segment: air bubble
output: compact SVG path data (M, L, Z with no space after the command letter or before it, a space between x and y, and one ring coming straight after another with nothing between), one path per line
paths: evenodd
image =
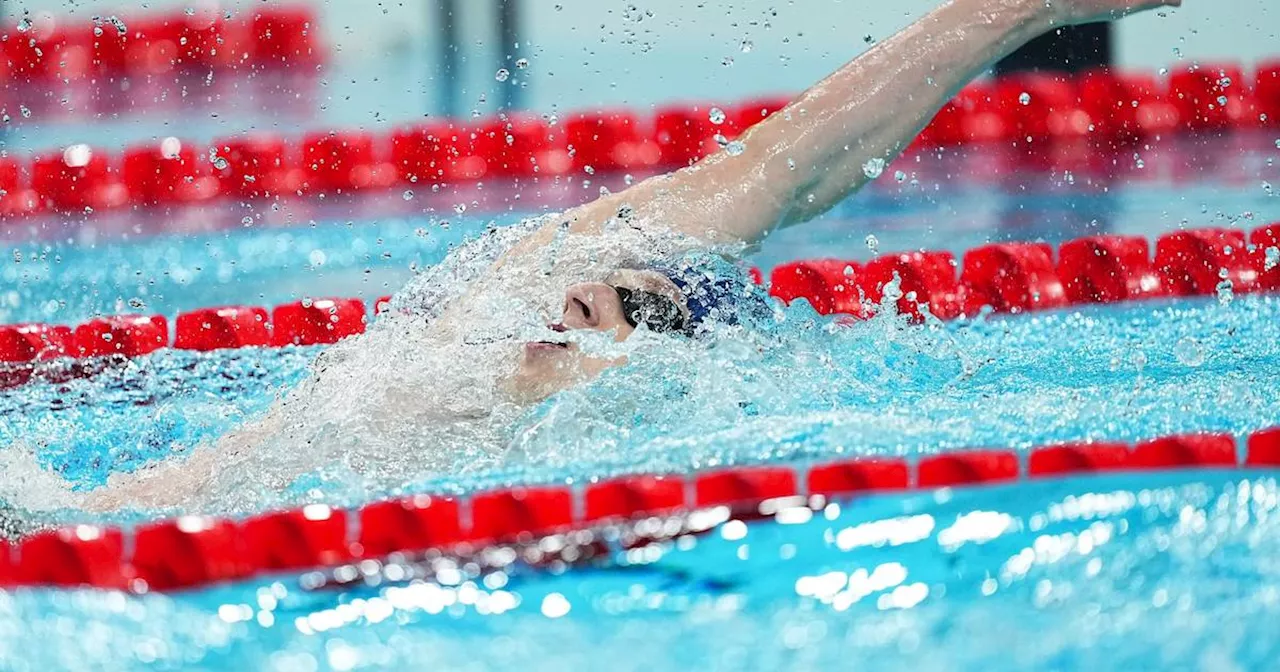
M738 140L734 140L727 143L725 147L726 152L731 156L737 156L742 154L746 150L746 145L742 142Z
M528 68L529 64L529 60L526 58L521 58L516 60L514 64L517 69L523 70Z
M454 206L454 210L458 215L462 215L467 209L467 205L464 203L460 203Z
M1031 100L1031 96L1028 92L1023 92L1018 96L1019 103L1025 106L1030 104Z
M500 82L504 82L508 80L510 76L510 72L506 68L501 68L496 71L495 76L496 81Z
M879 243L878 238L873 234L868 234L865 239L865 243L867 247L873 254L878 253Z
M407 189L403 193L403 199L406 201L411 201L414 197L414 191Z
M1264 271L1269 271L1280 265L1280 248L1273 246L1265 248L1264 257Z
M894 177L897 182L901 183L905 181L907 177L906 173L900 170L894 172Z
M24 16L19 22L16 27L19 32L27 32L34 26L29 18L29 17Z
M242 219L242 224L246 227L252 226L254 221L252 216L245 215Z
M865 176L870 179L874 179L880 176L883 172L885 165L885 160L880 157L873 157L862 164L862 169Z
M750 40L743 40L740 46L741 53L749 53L753 50L754 46L753 42Z
M709 119L712 124L718 125L723 124L726 119L726 116L723 110L717 107L712 107L709 112Z

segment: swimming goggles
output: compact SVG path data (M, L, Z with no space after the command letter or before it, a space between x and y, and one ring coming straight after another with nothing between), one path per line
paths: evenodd
M622 307L624 320L634 329L643 323L650 331L657 333L684 331L686 323L685 315L677 304L669 297L659 294L642 290L618 286L611 286L618 295Z

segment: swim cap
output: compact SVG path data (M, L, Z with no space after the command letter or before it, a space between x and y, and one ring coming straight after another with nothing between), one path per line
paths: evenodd
M656 265L650 268L667 277L679 288L685 299L690 315L685 331L691 335L701 326L712 320L727 324L738 324L745 311L766 307L765 300L748 276L733 264L718 258L713 259L702 254L702 258L687 258L672 266Z

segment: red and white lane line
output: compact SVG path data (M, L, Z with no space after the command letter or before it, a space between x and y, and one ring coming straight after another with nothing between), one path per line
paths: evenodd
M479 120L445 120L402 127L384 135L356 128L315 131L298 138L265 133L223 138L201 147L172 136L130 147L120 154L78 143L24 159L0 156L0 215L9 219L50 212L77 216L126 208L203 203L218 197L250 202L283 197L364 193L498 179L550 177L606 171L641 173L684 166L732 142L753 124L788 105L790 97L780 96L722 104L711 102L671 105L651 113L622 109L586 110L570 113L557 122L524 113ZM1249 78L1237 64L1179 65L1167 77L1096 69L1079 75L1017 74L971 84L941 110L912 146L918 149L993 142L1023 149L1092 141L1097 152L1183 133L1209 133L1280 128L1280 60L1258 64ZM252 19L252 36L271 38L261 46L264 60L290 60L311 53L309 21L284 11L283 16ZM195 36L208 41L204 27Z
M959 451L913 459L862 457L809 465L733 467L691 475L638 475L598 481L582 486L530 486L487 491L460 498L422 495L376 502L349 511L320 505L267 513L241 521L191 515L147 524L131 529L82 525L35 533L11 545L0 542L0 589L40 586L83 586L136 592L180 590L283 571L296 571L383 560L392 554L412 554L430 550L465 554L491 544L530 542L539 538L657 516L682 516L711 507L730 506L743 517L771 513L787 498L843 498L865 494L919 491L1114 472L1177 469L1280 469L1280 431L1279 427L1254 433L1240 442L1230 434L1195 434L1164 437L1138 443L1092 443L1044 446L1023 453L998 449Z
M1092 236L1064 242L1056 252L1044 243L1001 243L985 245L966 252L959 264L949 251L922 251L884 255L864 263L834 259L795 261L772 269L769 292L787 303L804 297L819 313L866 317L882 299L887 284L898 277L898 311L920 319L922 303L939 319L973 317L987 306L997 313L1010 314L1083 305L1186 296L1212 296L1228 283L1233 294L1280 292L1280 226L1279 222L1252 231L1212 228L1170 232L1156 238L1154 257L1148 240L1134 236ZM34 323L0 326L0 388L96 368L67 366L64 358L138 357L165 347L203 351L230 348L328 344L364 331L370 316L363 301L353 298L324 298L299 301L274 307L246 306L211 307L177 314L171 334L169 320L163 315L122 315L97 318L75 327ZM388 296L375 303L375 314L386 308Z

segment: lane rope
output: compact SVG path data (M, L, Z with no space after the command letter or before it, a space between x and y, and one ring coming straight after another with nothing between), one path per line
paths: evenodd
M84 586L141 593L187 589L274 573L340 566L363 572L404 556L430 551L465 555L494 544L518 543L534 549L558 545L534 543L549 536L568 535L580 539L603 526L653 518L690 520L699 511L729 506L738 518L767 517L793 502L881 493L917 492L950 487L987 485L1107 473L1177 469L1274 470L1280 467L1280 426L1253 433L1240 442L1231 434L1209 433L1166 436L1131 445L1119 442L1049 445L1021 452L1001 449L964 450L908 459L867 456L799 466L741 466L688 475L633 475L574 486L541 485L485 491L464 497L418 495L370 503L350 511L317 504L262 514L243 520L190 515L129 528L79 525L35 533L14 544L0 543L0 589L39 586Z
M26 159L0 158L0 216L11 219L50 213L81 217L122 208L200 204L218 198L250 202L296 196L318 198L487 180L549 178L610 172L645 172L683 167L737 140L747 128L787 106L790 96L774 96L719 106L710 102L664 106L651 114L622 109L581 110L557 119L522 113L477 120L440 120L405 126L384 134L362 129L319 130L297 137L261 133L218 139L203 147L172 136L129 147L121 155L86 144L75 144ZM1249 78L1240 65L1183 64L1165 76L1098 69L1076 75L1016 74L973 83L945 105L911 146L923 150L976 143L999 143L1039 157L1045 147L1082 141L1113 149L1184 133L1210 134L1280 127L1280 60L1260 63ZM310 19L283 11L268 31L258 26L263 9L251 21L254 36L272 35L262 61L314 58Z
M921 322L925 309L941 320L972 318L988 310L1001 315L1079 306L1177 297L1280 292L1280 221L1249 232L1216 227L1169 232L1156 238L1153 256L1149 240L1136 236L1100 235L1070 240L1056 250L1044 243L993 243L966 251L959 263L949 251L918 251L882 255L864 263L834 259L801 260L779 265L769 275L769 293L787 303L804 298L820 313L865 318L877 311L886 292L897 293L897 311ZM59 380L96 373L110 363L71 365L64 359L135 358L165 347L202 351L231 348L329 344L364 331L371 316L359 298L315 298L274 306L222 306L180 312L171 324L164 315L117 315L96 318L76 326L29 323L0 325L0 389L38 380ZM391 297L376 300L374 315L385 310Z

